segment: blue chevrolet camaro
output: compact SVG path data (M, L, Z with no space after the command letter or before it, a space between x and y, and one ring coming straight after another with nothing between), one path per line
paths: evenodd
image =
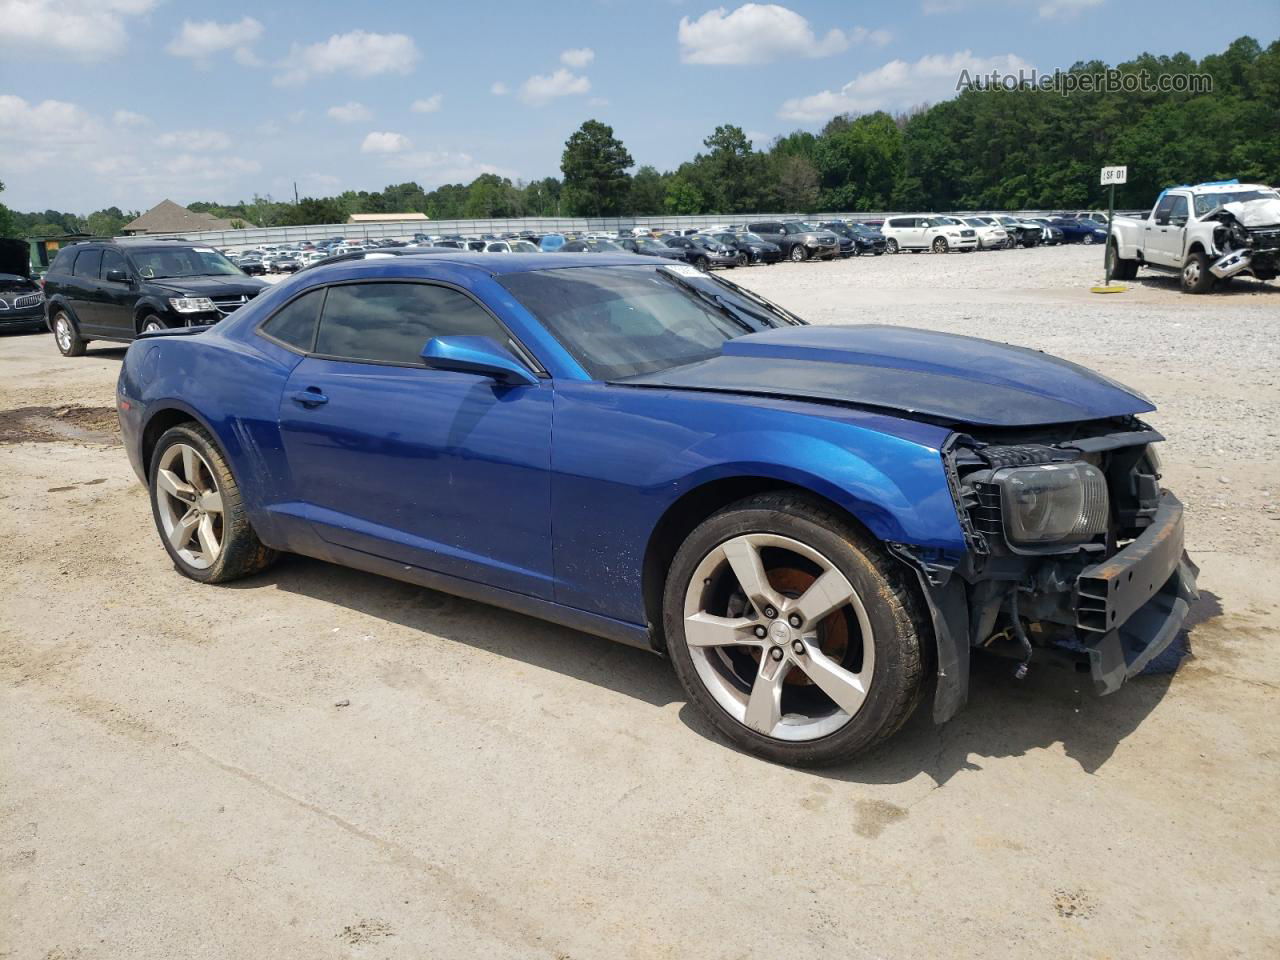
M1144 397L1088 370L1037 352L966 337L884 326L813 326L751 292L682 264L615 255L503 255L411 251L341 259L301 271L212 327L146 334L129 347L118 382L118 407L130 461L149 489L159 538L181 574L212 584L260 572L286 550L495 604L665 654L691 699L733 744L780 763L823 764L848 758L894 733L929 688L938 722L965 703L971 648L1007 655L1020 676L1037 649L1055 647L1090 665L1099 692L1111 692L1170 644L1195 596L1195 568L1183 553L1181 504L1159 485L1158 434L1136 417L1154 408Z

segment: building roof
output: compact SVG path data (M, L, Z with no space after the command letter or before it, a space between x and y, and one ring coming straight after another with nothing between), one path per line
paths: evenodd
M426 221L430 219L425 214L417 212L406 212L402 213L365 213L348 215L347 224L407 221Z
M227 230L233 229L232 221L215 217L207 213L192 211L167 199L122 227L125 234L156 234ZM247 228L255 225L245 221L239 221Z

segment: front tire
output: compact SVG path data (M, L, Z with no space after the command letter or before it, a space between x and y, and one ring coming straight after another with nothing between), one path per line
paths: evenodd
M939 236L941 237L936 237L932 243L932 251L937 254L944 254L948 252L949 246L946 238Z
M1197 250L1189 254L1184 263L1181 276L1181 287L1184 292L1192 294L1201 294L1210 290L1215 279L1209 268L1209 261L1203 251Z
M65 357L79 357L84 355L88 341L82 338L69 314L64 310L59 310L54 314L53 329L55 337L55 342L61 354Z
M149 486L154 520L163 544L179 573L202 583L222 583L254 574L266 569L278 555L260 542L249 521L237 482L212 437L200 426L190 421L171 428L162 435L155 448L149 470Z
M801 244L796 244L791 249L789 256L792 262L804 262L808 257L808 250Z
M1083 236L1081 241L1083 245L1093 245L1095 241L1094 235L1090 233Z
M714 514L692 532L675 556L664 591L664 623L668 649L676 672L693 705L733 744L766 760L800 766L820 766L846 761L889 737L905 722L920 698L925 665L922 615L905 570L872 538L822 504L802 494L782 493L750 497Z

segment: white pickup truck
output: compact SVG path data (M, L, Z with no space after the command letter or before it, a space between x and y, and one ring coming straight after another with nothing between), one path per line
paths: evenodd
M1250 274L1263 282L1280 275L1280 192L1269 186L1230 181L1169 188L1160 195L1146 219L1115 217L1110 230L1107 257L1112 277L1123 280L1134 279L1140 266L1181 274L1182 291L1200 294L1237 274Z

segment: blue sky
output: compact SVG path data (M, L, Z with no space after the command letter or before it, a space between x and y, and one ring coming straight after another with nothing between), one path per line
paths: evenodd
M1 200L17 210L54 208L84 213L108 205L144 210L162 199L234 201L260 193L323 195L414 179L428 187L492 171L523 180L557 174L564 139L592 116L612 125L638 162L670 169L701 148L701 140L720 123L738 124L763 147L775 135L801 127L815 130L835 112L903 108L952 96L958 72L1027 67L1050 70L1087 58L1116 63L1144 51L1204 56L1247 32L1265 45L1280 35L1280 5L1273 0L1238 0L1209 16L1203 3L1162 0L1158 11L1130 0L901 0L895 3L789 2L784 5L655 0L561 0L557 3L331 2L327 0L202 4L165 0L0 0L0 178L7 186Z

